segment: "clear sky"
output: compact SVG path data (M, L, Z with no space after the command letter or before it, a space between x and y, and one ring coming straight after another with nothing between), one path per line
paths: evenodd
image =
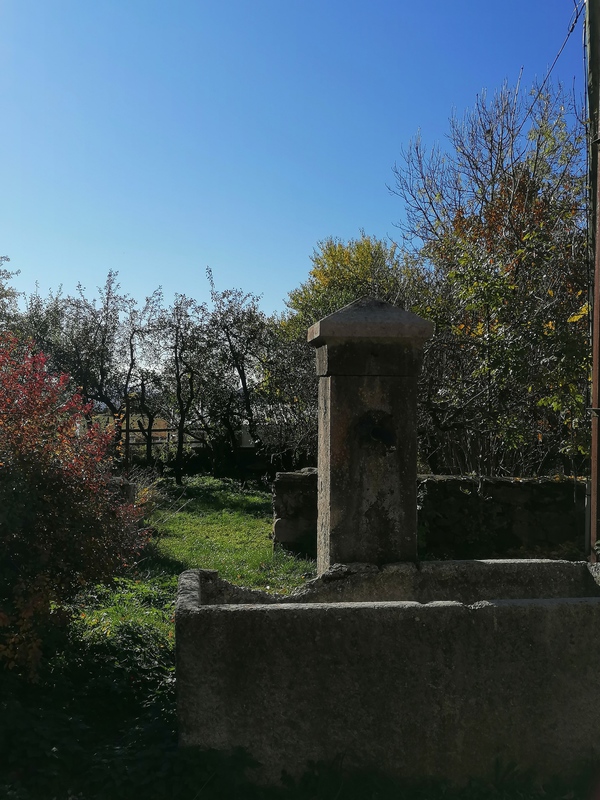
M264 311L283 310L287 293L306 279L314 246L325 237L354 238L361 232L394 238L403 205L386 188L403 145L420 129L425 142L443 141L452 109L462 113L485 87L491 93L506 79L513 85L523 67L523 85L543 77L565 38L574 12L574 0L321 0L0 0L0 176L0 250L21 273L14 286L29 293L38 280L42 294L61 285L70 294L81 281L91 297L110 269L118 271L121 288L140 299L162 285L168 303L176 291L204 301L208 296L205 268L211 266L218 289L240 288L263 296ZM581 96L585 90L581 18L552 74Z

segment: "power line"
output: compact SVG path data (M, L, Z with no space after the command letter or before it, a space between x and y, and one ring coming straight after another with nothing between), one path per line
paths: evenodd
M577 4L577 0L573 0L574 4L574 10L569 23L569 27L565 38L545 76L517 131L516 132L517 136L521 131L539 99L550 76L565 48L567 43L575 28L585 6L586 0L581 0Z

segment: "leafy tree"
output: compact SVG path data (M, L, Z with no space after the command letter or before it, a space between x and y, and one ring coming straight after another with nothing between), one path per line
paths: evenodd
M554 467L562 452L572 457L586 450L586 395L589 365L588 328L588 259L586 234L585 129L573 105L559 87L543 92L534 88L529 98L505 86L491 99L482 94L462 119L451 119L448 150L425 150L419 137L412 142L395 169L395 191L406 204L405 239L425 262L428 289L413 308L436 321L437 330L426 356L423 384L422 450L435 470L509 474L536 473Z
M138 420L138 426L146 442L146 460L150 465L152 456L152 429L156 414L155 410L151 405L147 389L148 379L153 373L152 365L157 349L155 339L161 313L162 291L156 290L152 295L146 298L144 305L140 308L135 304L127 303L126 313L122 321L122 338L124 342L127 368L124 375L122 414L124 419L125 433L123 445L124 453L124 465L126 473L130 465L130 438L132 412L138 410L146 414L147 426L144 426L142 419Z
M256 389L262 401L261 437L270 454L273 468L293 469L299 466L316 465L317 455L317 426L318 422L317 381L314 349L306 344L306 327L297 319L288 317L279 318L275 317L269 321L271 329L270 346L262 367L262 380Z
M210 338L215 346L217 380L221 385L222 393L221 402L229 413L220 415L223 424L227 430L232 447L236 446L239 431L245 426L255 446L260 449L263 444L260 430L264 417L263 411L257 408L261 399L259 388L263 379L264 366L272 344L272 329L266 316L259 308L260 297L237 289L217 292L211 270L206 272L210 283L212 307L207 321Z
M111 480L111 459L106 456L113 434L88 423L89 410L80 396L69 391L70 376L48 372L45 357L30 343L20 343L14 335L4 334L0 342L0 553L0 660L7 667L23 667L33 673L41 655L41 644L45 630L61 619L60 606L86 584L110 578L139 552L146 538L138 526L139 510L118 498Z
M24 341L30 340L34 342L39 350L45 354L49 368L61 372L62 341L66 324L67 300L60 289L56 292L50 291L47 297L42 297L36 284L36 290L25 298L24 309L18 316L13 328L14 332Z
M437 331L426 349L420 396L420 438L422 459L436 472L476 472L482 474L534 474L557 468L567 459L575 469L587 452L586 396L589 370L588 313L589 266L586 233L585 130L576 107L559 86L542 91L534 88L529 96L505 86L492 98L482 95L462 118L451 118L448 148L427 150L417 136L394 169L396 192L406 204L406 216L400 226L404 238L402 249L364 235L347 243L327 238L315 251L308 280L288 296L289 313L281 326L300 349L308 326L313 322L365 293L395 303L435 321ZM308 385L310 361L297 384Z
M389 243L368 235L363 230L359 239L353 239L346 243L331 237L320 242L311 257L312 265L307 281L289 293L287 305L290 310L287 323L301 337L311 324L365 294L402 306L411 301L406 296L414 268L410 259L393 243Z
M18 314L17 304L19 293L10 285L10 281L20 273L16 272L12 272L4 267L0 266L0 321L4 329L14 323L15 318ZM10 260L8 256L0 256L0 265L7 264Z
M273 410L273 432L279 443L280 452L287 451L302 462L315 463L317 430L317 382L314 363L314 350L306 342L307 330L313 323L362 296L371 296L409 308L414 303L414 295L422 291L423 274L418 267L418 259L409 256L395 244L381 240L362 231L360 237L347 242L331 237L319 242L311 257L312 265L307 280L289 293L287 301L288 311L277 323L274 352L275 356L270 362L268 387Z
M137 426L143 437L145 444L145 461L147 466L151 466L154 460L153 449L153 437L155 424L165 407L163 391L164 385L161 373L154 367L148 364L139 368L139 383L136 398L136 408L141 413L137 421Z
M136 303L131 297L119 293L120 286L117 281L117 273L110 271L97 299L89 300L82 285L78 287L78 295L74 298L68 298L60 354L62 358L61 366L72 375L85 398L106 407L114 420L124 406L126 376L129 366L128 340L122 324L124 316L130 314Z
M137 410L142 416L137 425L146 441L147 462L152 463L152 428L159 409L156 402L158 377L156 367L158 361L159 339L157 328L163 297L158 289L140 305L132 298L120 293L116 273L110 272L97 300L89 300L83 287L79 285L76 297L66 296L60 290L43 297L36 291L26 298L25 307L14 327L22 339L31 339L46 356L52 370L69 372L73 383L87 400L95 404L97 411L107 410L117 424L115 434L122 450L125 469L129 467L130 433L132 416Z

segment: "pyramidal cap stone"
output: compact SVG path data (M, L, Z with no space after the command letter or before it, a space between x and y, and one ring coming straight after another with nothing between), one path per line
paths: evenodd
M311 326L308 332L307 341L314 346L318 347L332 340L375 340L379 341L426 340L432 336L434 329L433 323L405 310L386 302L369 297L363 297L325 317Z

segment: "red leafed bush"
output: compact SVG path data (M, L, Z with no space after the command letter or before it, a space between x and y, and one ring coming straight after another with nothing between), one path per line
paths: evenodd
M41 645L45 632L61 617L60 606L88 583L102 581L114 575L136 556L145 542L145 535L138 525L140 514L135 505L125 503L111 483L111 461L108 452L114 440L112 433L89 423L89 409L79 396L68 391L68 375L55 375L47 370L45 357L10 335L1 335L0 340L0 661L9 668L20 667L33 674L41 656Z

